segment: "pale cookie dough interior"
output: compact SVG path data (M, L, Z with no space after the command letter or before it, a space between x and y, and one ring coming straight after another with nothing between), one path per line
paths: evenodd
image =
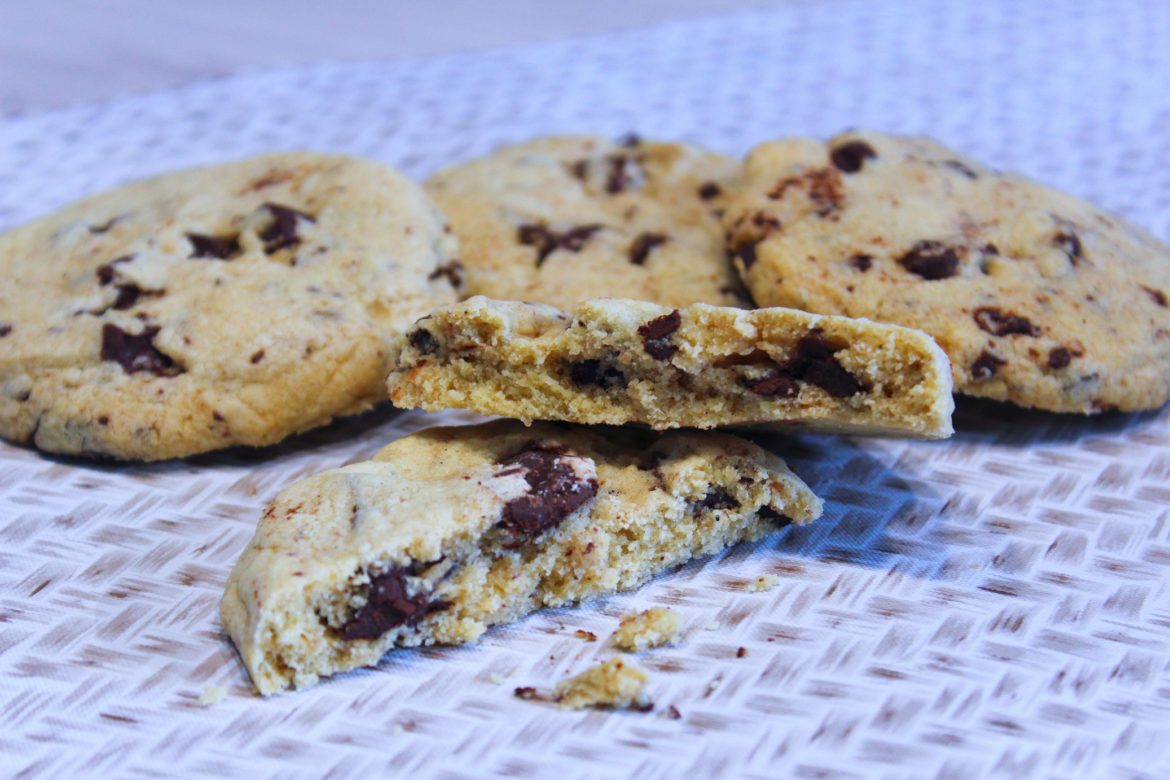
M697 304L678 310L644 302L616 299L588 301L569 313L541 305L494 301L479 296L434 312L397 340L388 384L392 401L401 408L461 408L525 420L550 419L595 424L643 423L657 429L762 424L796 425L815 430L935 438L950 436L953 405L950 371L944 354L926 333L896 326L777 308L750 311Z
M308 685L337 671L374 664L392 647L473 641L491 625L512 620L544 606L558 606L642 584L655 573L793 523L807 523L819 516L822 504L778 458L745 440L723 434L674 432L659 436L646 432L499 421L478 426L430 429L398 440L370 460L311 477L286 489L266 508L255 535L231 573L221 607L222 619L261 694Z
M455 241L421 188L382 164L353 158L306 153L282 153L163 175L95 195L0 237L0 435L53 452L149 460L182 456L234 445L266 445L295 433L371 407L381 397L388 338L436 306L456 299L443 268L455 254Z
M437 172L425 186L447 214L460 241L465 294L569 306L588 298L620 295L674 306L698 302L743 306L746 302L739 280L724 253L719 213L739 166L731 158L679 144L645 141L631 137L614 142L589 135L542 138L503 148L483 157Z
M762 144L746 158L743 184L725 213L730 253L759 306L790 306L820 313L865 317L923 329L935 337L951 359L956 389L964 393L1055 411L1085 413L1158 407L1170 397L1170 248L1142 230L1084 201L1013 174L996 171L927 139L853 131L827 141L791 140Z

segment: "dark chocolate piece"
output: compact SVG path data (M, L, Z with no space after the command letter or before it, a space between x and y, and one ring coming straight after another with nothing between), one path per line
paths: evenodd
M1040 329L1025 317L1004 312L996 307L981 307L974 310L973 317L976 323L982 330L996 336L1023 335L1034 337L1040 335Z
M428 280L435 280L441 277L446 277L451 285L455 288L462 287L464 266L458 259L448 262L437 267L432 273L428 275Z
M504 508L499 526L514 538L511 546L517 546L555 526L594 497L598 487L597 479L582 479L565 458L570 454L563 448L548 447L535 442L500 462L502 466L522 467L531 492L509 502Z
M412 332L409 337L409 342L411 346L423 354L435 354L439 349L439 343L435 336L428 330L421 328Z
M1069 365L1072 357L1070 351L1064 347L1057 347L1050 350L1048 357L1048 367L1055 370L1063 369Z
M316 221L313 217L305 213L286 206L269 202L261 206L271 214L272 222L257 235L264 243L264 252L269 255L297 244L300 240L297 227L298 219L303 219L311 223Z
M623 372L611 364L598 359L589 359L571 364L570 371L570 376L573 383L579 386L595 386L607 390L627 387L627 380Z
M402 625L413 626L429 614L446 610L452 606L452 602L445 600L431 600L431 594L420 592L410 595L407 580L407 569L396 568L371 578L367 602L344 624L337 629L344 640L377 639L390 630Z
M706 182L700 186L698 193L699 197L704 200L710 200L715 198L722 194L722 189L719 184L712 182Z
M668 241L667 235L660 233L652 233L648 232L640 235L635 239L630 248L629 252L630 262L636 265L643 265L647 259L652 250L658 246Z
M163 377L172 377L185 372L184 368L176 364L174 360L157 349L152 341L161 329L157 326L145 328L140 335L130 335L113 324L107 323L102 328L101 359L116 362L128 373L147 372Z
M959 258L954 250L938 241L925 240L918 242L904 255L899 260L900 264L909 271L927 280L939 280L955 276L958 272Z
M692 505L693 511L698 511L706 509L714 510L723 509L732 509L740 507L740 502L733 497L724 489L720 487L710 487L704 497Z
M655 360L663 361L667 360L677 352L678 348L671 340L671 336L679 327L681 323L681 313L676 309L671 312L656 318L639 327L638 334L642 338L644 350Z
M195 259L206 258L229 260L241 251L237 236L218 237L192 233L188 233L186 237L192 246L192 254L188 256Z
M1006 361L985 350L984 350L972 364L970 369L972 377L975 381L982 381L992 378L997 372L1000 366L1005 365Z
M844 173L851 174L861 170L866 159L876 158L878 153L867 143L860 140L854 140L831 149L830 158L834 166Z

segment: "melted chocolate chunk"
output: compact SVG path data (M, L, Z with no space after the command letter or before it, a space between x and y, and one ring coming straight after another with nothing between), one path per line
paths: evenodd
M230 259L241 251L237 236L218 237L192 233L188 233L186 237L192 245L192 254L188 257L197 259L201 258Z
M798 381L790 377L773 372L763 377L746 381L745 387L751 392L759 395L784 398L789 398L797 396L800 390Z
M404 625L413 626L429 614L446 610L452 606L452 602L445 600L431 600L430 594L420 592L410 595L407 580L407 569L397 568L373 577L370 582L367 602L344 624L337 629L341 637L348 641L363 639L376 639L392 629Z
M722 189L719 184L712 182L706 182L699 187L698 194L702 200L710 200L715 198L722 194Z
M712 510L739 508L740 503L724 489L720 487L710 487L704 497L692 505L694 511L698 511L707 509Z
M133 307L144 293L136 284L116 285L117 296L111 307L117 310L125 310Z
M761 519L772 523L779 527L786 527L794 522L791 518L775 510L768 506L761 506L757 512L757 514Z
M873 264L873 259L871 256L864 254L860 254L853 256L850 260L850 264L859 271L864 272L869 271Z
M675 354L678 349L677 345L673 344L670 337L679 327L681 323L680 311L676 309L669 313L656 318L639 327L638 334L642 338L644 350L653 358L660 361L667 360Z
M518 227L517 239L521 244L533 246L537 249L537 259L536 266L540 267L551 253L559 248L578 253L592 235L603 227L597 224L578 226L560 234L541 224L529 224Z
M409 342L412 347L424 355L435 354L439 349L439 343L435 336L428 330L420 328L412 332L409 337Z
M499 465L523 467L530 492L526 495L511 501L504 508L499 526L515 538L511 546L517 546L555 526L594 497L598 487L597 479L582 479L566 459L568 452L563 448L552 448L533 443L502 461Z
M1050 350L1047 363L1049 368L1056 370L1062 369L1068 366L1071 361L1071 351L1064 347L1058 347Z
M1001 309L994 307L981 307L974 310L973 317L976 323L982 330L996 336L1023 335L1034 337L1040 335L1040 330L1026 317L1005 313Z
M1005 365L1006 361L984 350L972 364L970 369L973 380L978 381L982 381L992 378L997 372L1000 366Z
M1083 256L1083 250L1081 242L1078 236L1072 230L1061 232L1054 236L1052 243L1067 255L1071 263L1075 266Z
M667 235L659 233L651 233L647 232L638 236L632 244L629 251L630 263L637 265L643 265L653 249L662 244L668 241Z
M12 332L13 328L12 324L6 323L0 323L0 338L6 337Z
M459 260L453 260L445 264L438 266L432 273L428 275L428 280L435 280L441 277L446 277L453 288L457 288L462 287L464 266Z
M261 206L271 214L272 222L257 235L264 243L264 252L269 255L295 245L300 241L297 230L298 219L302 219L311 223L316 221L313 217L305 213L285 206L269 202Z
M172 377L184 372L183 368L175 363L173 359L158 350L153 343L153 339L161 329L157 326L145 328L140 335L131 335L112 324L106 323L102 330L101 357L103 361L117 362L128 373L146 372L165 377Z
M927 280L939 280L954 276L958 273L959 257L953 249L937 241L924 240L918 242L904 255L899 260L900 264L909 271Z
M590 359L571 364L570 371L570 377L573 383L578 386L595 386L607 390L627 387L627 380L623 372L614 366L597 359Z
M955 159L943 161L943 164L970 179L977 179L979 175L962 161Z
M1148 294L1153 302L1159 306L1165 308L1168 306L1168 300L1166 294L1160 290L1143 285L1142 290Z
M608 194L618 194L629 188L634 182L633 177L626 167L636 164L628 155L614 155L606 158L607 167L607 174L605 190Z
M757 243L749 243L741 247L733 253L733 257L738 257L743 263L745 270L749 269L758 261L757 248L756 250Z
M830 154L830 158L834 166L842 172L852 174L862 169L866 159L877 158L877 153L867 142L856 140L841 145L833 149Z
M105 286L110 284L113 280L115 276L115 265L129 262L133 259L133 255L126 255L117 258L97 268L95 272L101 286Z

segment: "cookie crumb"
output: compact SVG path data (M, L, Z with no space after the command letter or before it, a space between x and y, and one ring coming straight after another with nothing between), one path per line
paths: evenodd
M662 712L662 717L674 720L680 720L682 717L681 712L674 705L670 705L667 709Z
M780 582L779 578L772 575L760 575L755 580L750 589L756 592L760 592L769 590L777 586Z
M704 626L704 630L709 631L714 631L719 630L719 625L716 621L712 621Z
M577 629L574 634L577 638L587 642L593 642L597 641L597 635L593 632L581 629Z
M226 698L228 691L225 687L216 685L206 685L198 698L199 705L205 707L211 707L221 702Z
M555 690L556 700L562 709L580 709L590 707L600 707L616 709L632 709L645 712L653 708L644 691L649 676L643 669L620 658L614 658L557 684Z
M624 616L621 620L618 628L611 637L611 642L616 648L630 652L636 652L665 645L674 644L679 641L681 628L681 617L671 609L658 607Z
M736 658L742 658L748 656L748 651L746 647L740 646L736 652Z

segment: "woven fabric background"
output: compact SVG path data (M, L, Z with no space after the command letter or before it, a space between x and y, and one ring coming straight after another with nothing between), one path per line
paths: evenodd
M268 498L297 478L368 455L395 436L459 416L378 411L263 451L236 451L150 467L55 459L0 444L0 776L159 777L194 773L224 777L510 777L1170 778L1170 412L1088 418L1035 414L987 403L960 402L952 441L913 443L804 436L766 439L827 501L824 519L662 576L642 590L490 631L477 646L392 653L377 669L346 674L309 691L263 700L255 696L216 616L223 582ZM850 125L928 134L995 164L1086 196L1170 239L1170 2L979 0L798 0L778 10L492 54L381 64L341 64L254 75L0 122L0 227L8 227L92 191L149 173L279 148L307 147L373 156L419 176L507 141L555 131L637 132L698 142L736 155L769 136L827 135ZM566 713L510 695L516 685L546 686L613 653L573 636L578 627L606 637L624 611L653 604L671 605L685 616L685 642L641 657L652 676L653 713ZM756 594L745 586L762 572L779 577L777 588ZM224 702L201 707L199 697L209 684L228 688Z

